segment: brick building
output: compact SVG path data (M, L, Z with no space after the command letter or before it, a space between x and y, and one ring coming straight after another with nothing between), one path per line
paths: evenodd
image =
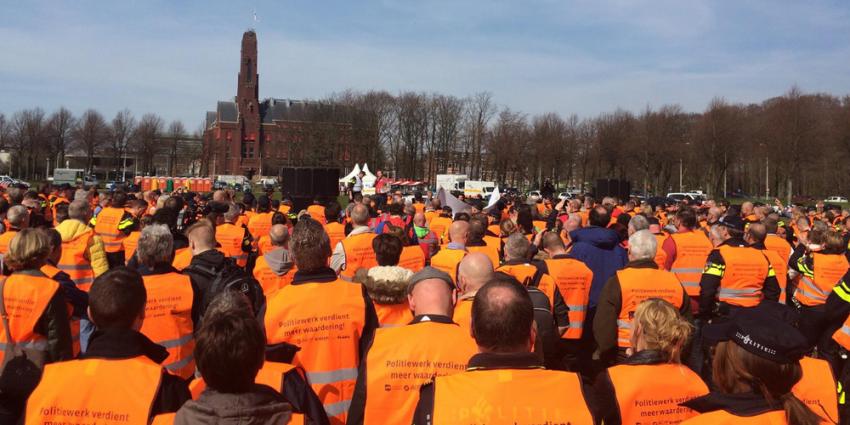
M344 168L359 159L357 134L367 134L354 127L356 119L349 108L327 103L302 101L274 98L259 100L259 88L257 36L253 30L243 33L236 98L232 101L219 101L215 111L208 111L206 116L201 163L201 175L255 175L278 176L282 167L291 166L315 166Z

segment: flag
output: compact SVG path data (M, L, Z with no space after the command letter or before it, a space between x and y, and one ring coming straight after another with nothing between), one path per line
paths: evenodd
M441 187L438 192L437 196L440 202L443 207L448 207L452 209L452 216L458 213L465 212L469 212L470 206L456 198L455 196L450 193L445 191L445 189Z
M498 186L496 186L494 190L491 194L487 205L485 208L485 210L489 209L495 206L498 201L499 201L501 197L500 192Z

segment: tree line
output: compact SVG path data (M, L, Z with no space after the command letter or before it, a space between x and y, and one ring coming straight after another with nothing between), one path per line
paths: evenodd
M2 170L25 180L46 180L45 172L52 174L52 168L65 168L67 154L85 158L85 171L91 173L99 158L104 158L108 163L104 165L114 172L121 172L125 158L139 161L126 169L131 176L135 168L141 173L156 172L154 158L165 150L172 159L177 148L177 141L190 136L181 121L166 122L162 117L152 113L145 114L138 118L128 109L120 110L110 121L95 109L88 109L78 117L65 107L61 107L48 115L42 108L23 109L7 116L0 111L0 149L8 150L11 155L11 169ZM173 174L174 160L169 160L165 167L169 174Z
M700 189L714 196L737 193L757 197L768 195L785 199L803 195L820 196L850 194L850 185L846 178L850 167L850 96L838 97L822 93L806 94L795 86L783 95L755 104L730 103L722 98L714 98L701 113L686 112L679 104L648 107L637 113L620 109L585 118L555 113L531 115L495 103L492 94L485 92L462 98L440 94L405 92L394 95L384 91L357 92L349 91L331 96L327 101L348 105L367 114L370 125L369 162L399 178L422 179L433 182L436 173L464 173L475 179L486 179L510 186L530 188L549 178L561 187L579 187L602 178L630 180L634 191L662 194L671 191Z

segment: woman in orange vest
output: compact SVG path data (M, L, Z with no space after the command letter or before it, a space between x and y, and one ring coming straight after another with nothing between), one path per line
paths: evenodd
M413 319L407 300L407 287L413 272L397 265L402 251L402 242L398 237L391 234L380 234L373 239L373 247L379 265L368 269L359 269L355 276L354 281L363 284L373 303L381 327L390 327L406 325Z
M731 319L722 323L707 325L702 330L704 339L711 343L716 343L713 361L712 379L716 389L708 395L685 402L681 405L698 411L701 415L688 420L682 424L776 424L815 425L821 423L821 419L791 391L804 375L800 361L808 349L807 339L795 328L769 310L778 303L766 302L754 308L739 310Z
M697 415L692 409L678 407L680 402L708 394L708 388L699 376L680 362L682 350L691 333L692 327L670 302L655 298L643 301L637 308L633 320L634 326L631 339L630 357L622 364L610 368L597 377L593 389L598 416L606 424L635 424L651 417L654 423L676 423Z

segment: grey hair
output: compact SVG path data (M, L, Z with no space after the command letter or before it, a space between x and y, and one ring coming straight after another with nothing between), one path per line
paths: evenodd
M86 201L88 200L88 191L87 191L83 189L77 189L75 192L74 196L74 200L77 201L79 200Z
M84 221L88 219L90 212L90 208L89 204L85 199L81 200L77 199L70 203L68 209L68 217L75 220Z
M173 260L173 237L167 225L161 224L152 224L147 226L142 231L138 243L136 254L140 262L145 265L151 267L158 265L171 264Z
M15 205L8 209L7 214L7 219L10 225L17 227L21 227L24 223L28 216L28 211L26 207L22 205Z
M369 220L369 210L364 204L359 204L354 206L351 212L351 218L353 223L357 225L364 226L368 224Z
M520 259L524 260L528 257L529 247L529 242L522 233L517 232L508 237L504 247L505 255L506 259L515 260Z
M629 237L629 254L631 258L635 260L654 259L657 251L657 241L655 236L649 230L641 230L636 232Z
M649 223L645 216L639 215L635 215L637 216L632 217L629 222L628 226L634 230L635 232L643 230L649 230Z
M233 223L239 216L241 212L235 203L230 203L227 211L223 214L225 221Z

